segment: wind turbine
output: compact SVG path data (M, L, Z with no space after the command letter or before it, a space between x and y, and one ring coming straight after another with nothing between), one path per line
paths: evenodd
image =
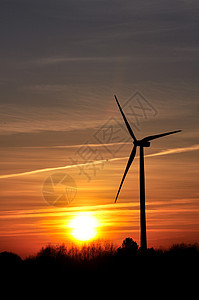
M154 140L155 139L169 135L179 132L182 130L178 130L164 133L155 135L148 136L140 140L137 140L126 118L122 109L116 96L115 97L116 101L123 118L129 133L133 140L134 145L131 153L125 170L115 199L115 203L117 201L120 191L126 176L131 165L134 159L136 154L136 150L139 145L140 149L140 215L141 237L141 249L146 251L147 247L146 226L145 205L145 184L144 163L144 147L150 147L150 141Z

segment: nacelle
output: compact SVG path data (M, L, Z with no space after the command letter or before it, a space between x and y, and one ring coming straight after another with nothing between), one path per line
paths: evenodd
M150 142L147 141L147 142L142 143L142 146L145 147L150 147Z
M141 141L137 140L139 141L134 141L134 143L136 146L149 147L150 147L150 142L149 141L145 141L139 140Z

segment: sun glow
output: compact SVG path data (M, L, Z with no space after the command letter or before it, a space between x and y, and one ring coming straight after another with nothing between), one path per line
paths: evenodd
M85 214L82 214L75 216L69 223L68 227L71 228L71 234L74 239L78 241L88 241L94 239L97 235L97 227L99 226L97 218L91 215Z

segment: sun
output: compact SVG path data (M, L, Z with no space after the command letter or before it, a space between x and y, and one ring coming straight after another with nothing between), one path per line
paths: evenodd
M69 223L68 227L71 228L71 232L70 233L75 240L78 241L89 241L93 239L97 236L97 227L99 226L97 218L91 215L85 214L81 214L76 216L69 222Z

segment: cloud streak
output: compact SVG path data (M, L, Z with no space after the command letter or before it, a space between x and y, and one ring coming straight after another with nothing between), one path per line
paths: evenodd
M47 168L40 169L29 171L18 173L10 174L0 175L0 179L4 179L16 177L34 175L40 173L52 171L69 169L73 168L86 166L95 164L99 164L107 162L116 161L126 159L129 157L118 157L120 158L115 158L100 160L92 161L87 163L77 164L72 165L62 166ZM195 151L199 150L199 144L195 145L193 145L189 147L178 148L170 149L159 152L152 154L146 155L146 157L152 157L166 155ZM94 145L92 144L91 144L92 146Z
M182 153L186 152L195 151L199 150L199 144L194 145L189 147L179 148L170 149L166 150L156 153L148 155L145 156L149 157L159 156L173 154Z

